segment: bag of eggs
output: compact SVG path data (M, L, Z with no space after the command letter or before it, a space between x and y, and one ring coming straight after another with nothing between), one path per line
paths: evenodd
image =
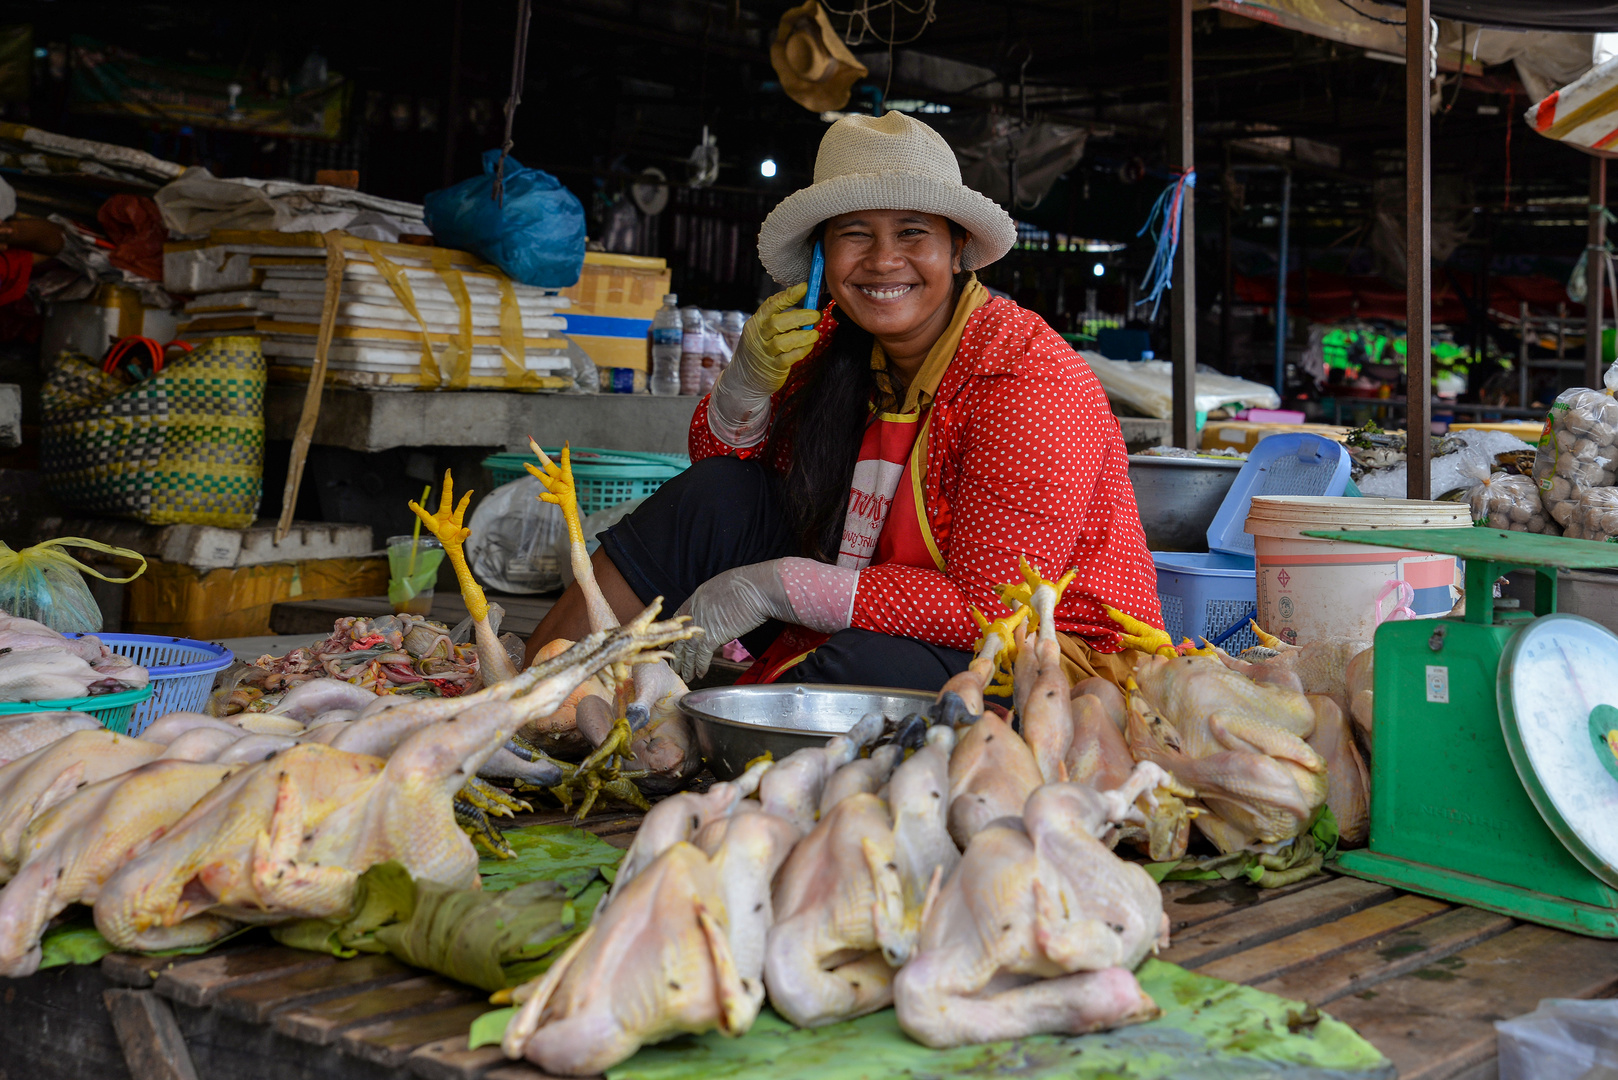
M1530 477L1499 472L1490 473L1486 465L1479 463L1469 471L1478 484L1470 489L1469 499L1473 520L1480 525L1495 529L1560 535L1561 529L1548 515L1542 503L1539 489Z

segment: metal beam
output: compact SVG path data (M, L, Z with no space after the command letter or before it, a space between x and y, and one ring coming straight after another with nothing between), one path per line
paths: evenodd
M1602 334L1605 293L1606 247L1606 187L1607 159L1594 155L1591 159L1588 233L1586 267L1587 292L1586 299L1586 342L1584 387L1601 388L1603 345Z
M1429 0L1406 0L1406 191L1407 337L1406 342L1407 402L1407 498L1417 500L1431 499L1430 447L1431 417L1431 357L1430 346L1431 252L1429 64L1433 38Z
M1195 450L1200 443L1195 414L1196 310L1194 188L1188 184L1184 192L1179 247L1173 270L1171 293L1171 343L1174 445ZM1169 164L1184 173L1195 169L1192 60L1192 0L1174 0L1171 51L1171 68L1173 119L1170 128Z

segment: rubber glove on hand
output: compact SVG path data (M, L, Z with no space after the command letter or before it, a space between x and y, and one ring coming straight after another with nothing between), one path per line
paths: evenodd
M713 654L729 642L774 618L828 634L850 627L859 571L795 556L749 565L723 572L701 585L684 603L676 614L687 616L705 633L673 644L671 664L687 683L707 673Z
M766 299L745 324L731 361L716 381L709 400L708 423L714 435L732 448L750 447L762 440L768 427L770 399L784 384L792 366L807 356L819 340L817 312L796 307L805 297L808 283L801 283Z

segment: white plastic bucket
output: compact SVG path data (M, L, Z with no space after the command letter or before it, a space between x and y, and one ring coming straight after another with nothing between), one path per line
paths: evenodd
M1395 619L1435 618L1447 615L1460 596L1457 560L1452 556L1304 537L1304 531L1472 527L1468 504L1391 499L1292 497L1254 497L1245 528L1255 539L1258 622L1267 631L1294 645L1334 638L1371 641L1377 624Z

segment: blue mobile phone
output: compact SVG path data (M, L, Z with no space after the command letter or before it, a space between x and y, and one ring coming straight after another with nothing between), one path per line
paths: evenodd
M823 280L825 262L821 241L816 241L812 254L810 271L804 301L805 307L818 311L818 303ZM805 324L806 328L817 324L812 322Z

